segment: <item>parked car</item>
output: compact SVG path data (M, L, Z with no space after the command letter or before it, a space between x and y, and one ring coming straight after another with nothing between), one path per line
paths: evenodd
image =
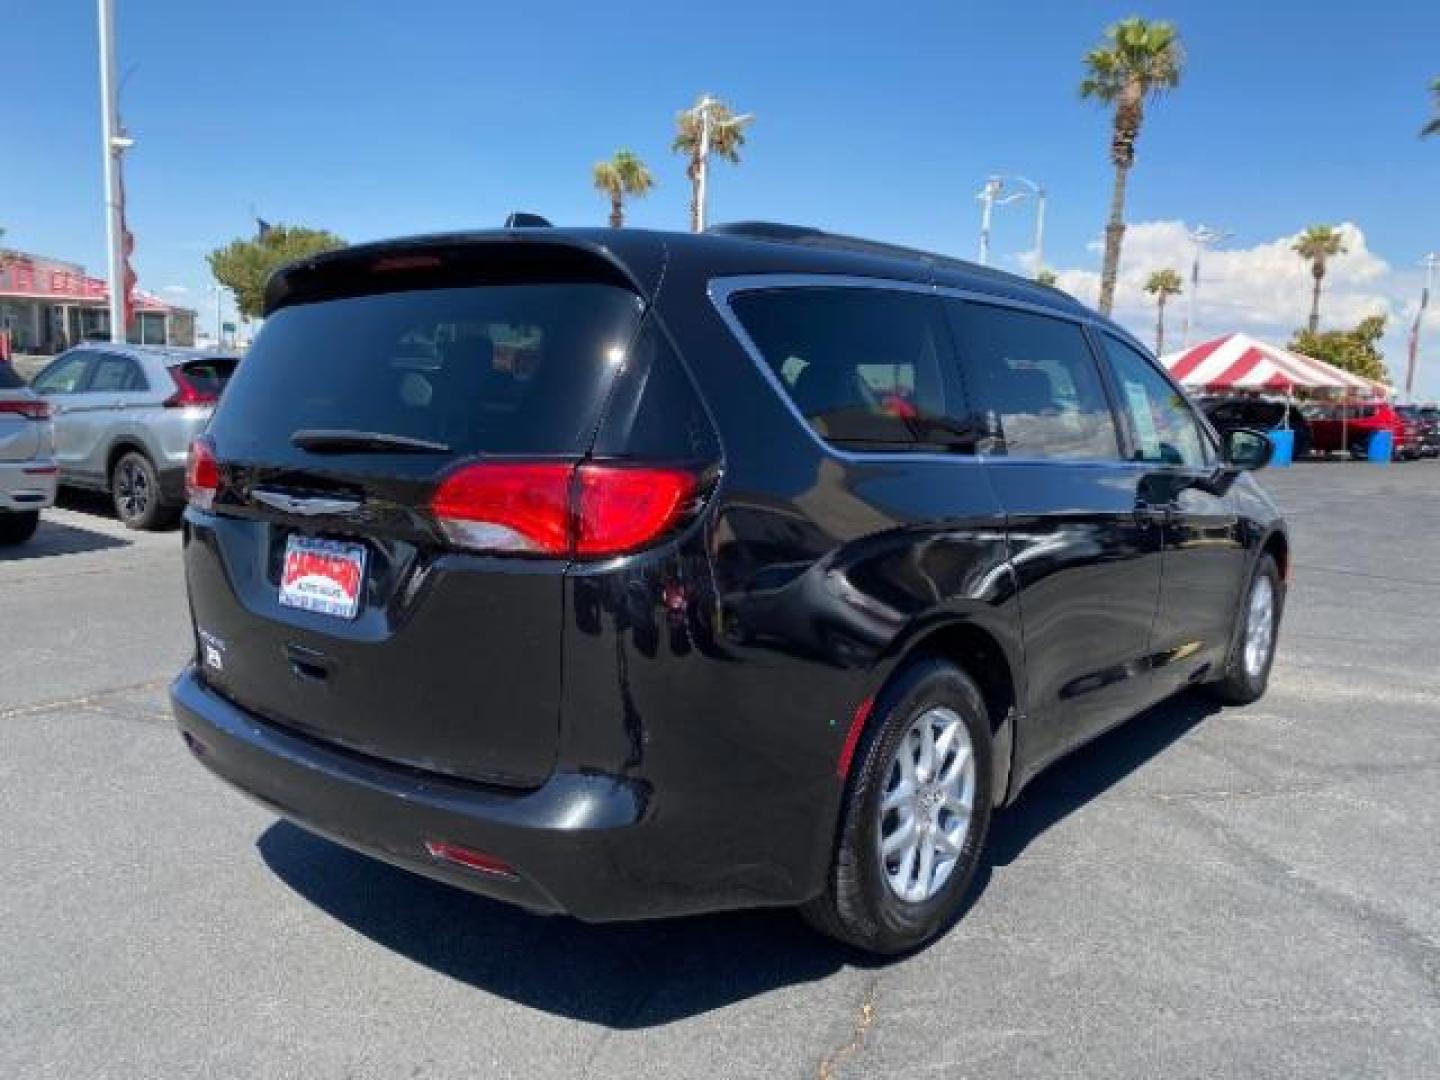
M992 819L1047 763L1175 692L1200 684L1226 702L1252 702L1266 691L1291 552L1283 519L1247 471L1269 461L1267 437L1239 428L1222 441L1140 343L1068 296L1013 276L932 255L785 226L748 225L693 234L531 228L360 245L291 266L269 281L265 324L191 456L183 545L197 653L170 692L183 739L206 767L302 826L425 875L538 910L600 922L762 905L798 905L818 928L864 949L895 953L929 940L960 910Z
M1346 453L1355 458L1367 457L1371 439L1377 432L1388 431L1392 438L1392 459L1409 460L1419 455L1419 427L1416 422L1407 420L1387 401L1360 403L1310 402L1303 408L1310 426L1312 450L1323 454Z
M133 529L157 529L173 523L184 504L184 473L189 445L209 421L215 404L238 362L235 356L168 347L85 343L60 355L36 376L31 386L51 404L56 426L56 449L61 485L109 492L121 522Z
M1417 457L1426 458L1440 457L1440 410L1411 405L1400 405L1395 407L1396 411L1407 424L1415 429L1415 449Z
M0 361L0 546L19 544L31 538L38 526L41 511L53 504L56 492L57 468L53 455L54 445L53 427L48 404L36 395L10 364Z
M1293 458L1299 459L1308 456L1312 441L1309 422L1296 404L1280 399L1245 397L1201 397L1197 402L1211 423L1222 436L1231 430L1246 428L1268 432L1288 428L1294 432Z

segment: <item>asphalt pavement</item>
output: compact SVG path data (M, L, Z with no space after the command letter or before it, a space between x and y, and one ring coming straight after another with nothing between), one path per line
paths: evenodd
M1337 461L1264 474L1294 527L1294 579L1270 696L1251 708L1223 709L1188 695L1149 712L1046 772L998 822L970 912L934 947L896 963L870 962L816 937L786 911L599 927L531 915L412 876L311 837L221 785L188 757L169 720L163 689L189 651L178 536L127 533L92 499L48 513L34 544L0 557L0 1077L39 1078L824 1077L1433 1077L1440 1073L1440 462L1378 467Z

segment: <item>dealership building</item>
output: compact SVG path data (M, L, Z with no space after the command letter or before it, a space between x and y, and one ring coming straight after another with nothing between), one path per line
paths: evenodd
M109 339L109 288L105 279L88 276L81 265L22 252L6 251L0 269L0 331L8 332L13 352L53 355L80 341ZM133 316L127 329L127 340L135 344L194 345L196 311L168 304L159 297L136 288L133 293Z

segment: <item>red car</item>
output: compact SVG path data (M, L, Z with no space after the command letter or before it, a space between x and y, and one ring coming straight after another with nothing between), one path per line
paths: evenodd
M1346 452L1357 458L1366 456L1372 436L1381 431L1389 431L1392 437L1392 459L1409 460L1419 456L1421 432L1418 422L1402 416L1387 402L1341 404L1313 403L1303 410L1310 425L1312 450L1319 453Z

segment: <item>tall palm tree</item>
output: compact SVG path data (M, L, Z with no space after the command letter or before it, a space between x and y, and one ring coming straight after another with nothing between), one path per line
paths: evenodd
M1328 225L1312 225L1292 243L1292 250L1303 259L1309 261L1313 282L1312 302L1308 322L1308 330L1312 335L1318 332L1322 283L1326 273L1328 259L1346 252L1341 233Z
M655 184L654 178L642 160L628 149L617 150L610 160L596 163L593 169L593 182L595 187L609 198L611 206L609 223L612 228L621 228L624 223L624 200L626 196L639 198L647 194Z
M1164 268L1150 274L1144 286L1145 292L1156 297L1157 309L1156 343L1155 350L1157 357L1164 354L1165 322L1165 309L1168 298L1183 291L1181 275L1172 268Z
M1175 26L1131 16L1106 29L1106 43L1089 51L1084 60L1087 72L1079 87L1082 98L1095 100L1114 110L1110 154L1115 173L1109 218L1105 232L1105 244L1099 305L1102 314L1112 311L1125 224L1124 209L1127 180L1135 159L1135 146L1144 116L1144 104L1179 85L1184 59L1183 48Z
M1440 133L1440 77L1432 80L1430 88L1433 99L1433 104L1436 114L1421 130L1420 134L1422 138Z
M692 185L691 214L691 231L700 231L699 183L701 170L702 112L709 112L708 152L734 164L740 163L740 150L745 144L747 126L754 120L752 115L739 116L725 103L705 94L698 99L695 107L676 113L676 133L671 149L688 157L686 174Z

